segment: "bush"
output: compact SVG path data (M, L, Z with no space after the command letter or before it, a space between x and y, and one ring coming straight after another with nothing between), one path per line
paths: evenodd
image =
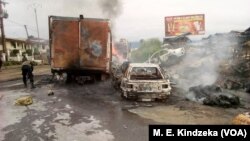
M14 57L15 55L16 57L19 52L19 50L15 49L10 52L10 56Z
M34 48L34 55L40 55L39 49L38 48Z
M15 61L6 61L8 62L4 62L3 65L6 66L19 65L23 64L21 63L23 62ZM35 66L39 65L38 64L37 62L33 61L30 62Z
M151 39L145 40L141 40L140 43L140 47L136 50L132 52L131 53L131 58L132 62L144 62L155 52L161 49L161 45L162 43L159 39L153 38Z
M28 56L32 56L32 49L27 49L26 52Z
M37 62L33 61L30 62L35 66L39 65L38 64Z
M4 62L3 65L6 66L19 65L21 65L21 62L17 61L6 61L8 62Z

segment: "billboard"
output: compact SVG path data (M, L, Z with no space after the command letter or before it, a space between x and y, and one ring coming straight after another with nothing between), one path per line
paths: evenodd
M165 36L176 36L185 33L189 32L193 34L191 35L200 35L205 34L205 15L203 14L196 14L194 15L189 15L175 16L171 16L165 17Z

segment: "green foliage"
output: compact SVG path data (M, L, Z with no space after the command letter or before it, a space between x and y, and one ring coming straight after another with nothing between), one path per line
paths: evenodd
M6 61L8 62L4 62L3 65L6 66L19 65L23 64L21 63L23 62L15 61ZM39 65L38 64L37 62L33 61L30 62L35 66Z
M140 40L140 47L136 50L132 52L131 53L131 61L134 62L144 62L155 52L161 49L162 42L159 39L155 38L150 38L152 39L144 40Z
M26 52L28 56L32 56L32 49L27 49Z
M21 65L21 62L17 61L7 61L6 63L5 61L3 65L6 66L19 65Z
M40 55L39 49L37 47L35 48L34 49L34 55Z
M37 66L39 64L37 62L33 61L30 62L34 65L32 66Z
M19 51L18 49L15 49L10 52L10 56L13 57L18 56L16 55L20 52Z

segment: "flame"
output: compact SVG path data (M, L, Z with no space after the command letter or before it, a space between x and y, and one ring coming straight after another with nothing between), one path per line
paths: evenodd
M125 57L124 59L121 54L120 55L116 48L115 44L113 43L112 51L112 55L117 57L118 60L116 61L120 62L124 62L125 61Z

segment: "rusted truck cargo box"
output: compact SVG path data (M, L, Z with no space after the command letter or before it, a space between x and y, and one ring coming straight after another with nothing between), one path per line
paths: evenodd
M51 57L51 62L52 72L64 72L72 74L75 73L81 73L84 75L98 75L109 74L110 70L112 49L112 42L110 26L109 20L105 19L81 18L75 18L67 17L49 16L49 30Z

